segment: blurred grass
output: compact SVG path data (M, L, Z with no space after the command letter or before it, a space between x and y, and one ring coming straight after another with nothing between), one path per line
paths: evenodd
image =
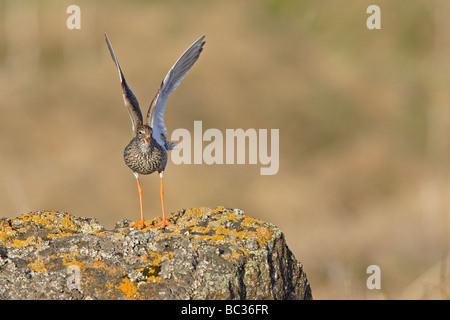
M304 265L316 299L327 298L444 298L448 285L448 268L432 267L446 261L448 238L449 150L449 50L446 16L450 9L445 1L376 1L382 12L382 30L370 31L365 26L369 1L307 1L281 0L212 2L202 1L110 1L106 3L78 1L82 16L81 30L67 30L66 25L68 1L24 1L0 0L0 150L0 201L3 216L14 217L32 210L58 210L96 218L108 228L123 217L137 219L139 207L134 177L122 161L122 151L131 138L128 116L123 106L118 77L104 42L103 31L108 33L129 84L138 98L142 109L146 109L168 69L188 45L205 33L207 43L201 58L168 102L165 119L169 132L177 128L193 129L193 120L203 120L203 128L231 128L280 129L280 170L276 176L259 176L259 165L168 165L165 176L166 207L169 212L185 208L223 205L244 210L251 216L273 222L285 232L289 246ZM150 219L160 214L157 176L142 178L145 216ZM372 264L380 265L382 272L382 291L372 292L366 288L366 267ZM438 282L433 292L420 279Z

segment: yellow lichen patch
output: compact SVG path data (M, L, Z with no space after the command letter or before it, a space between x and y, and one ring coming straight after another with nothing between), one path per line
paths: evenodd
M154 276L152 275L147 278L147 283L151 282L156 283L161 283L162 281L158 276Z
M140 298L140 294L139 294L137 285L135 283L131 282L129 278L125 277L120 284L115 287L122 292L125 296L127 300L135 300Z
M270 232L268 228L258 228L256 232L257 235L256 238L257 241L260 246L266 242L271 238L272 234L272 232Z
M86 263L87 262L81 262L74 258L69 258L68 260L65 256L62 260L63 264L66 266L76 266L80 268L81 269L83 269Z
M9 225L0 225L0 244L4 244L6 243L17 235L17 231L13 230Z
M210 216L211 216L219 212L227 210L224 206L220 206L218 208L212 209L205 207L201 207L192 209L185 211L183 218L186 219L191 220L195 220L206 214Z
M232 230L219 226L214 229L216 233L216 234L225 235L230 235L230 232L232 232Z
M93 267L96 268L100 268L105 269L106 266L104 260L95 259L92 264Z
M223 241L225 241L225 237L224 236L219 234L215 234L215 235L209 237L209 238L213 243L217 243Z
M235 251L230 254L226 254L222 255L222 258L232 263L236 263L242 255L245 256L248 254L246 250L244 249L245 250L241 253L237 251Z
M161 261L162 255L156 252L152 251L148 254L148 257L152 264L159 265L160 265Z
M27 222L32 221L35 225L39 225L47 229L55 229L55 227L59 227L65 229L76 230L76 225L72 220L70 215L66 213L57 213L49 211L43 212L31 212L14 220L20 220L23 222Z
M53 231L47 236L52 239L56 237L60 237L70 235L79 232L76 225L73 220L73 216L66 213L62 213L47 211L43 212L31 212L14 219L3 220L0 225L0 244L3 244L13 246L24 246L30 244L37 244L44 239L39 238L35 238L34 242L29 238L25 240L20 240L16 239L17 236L25 233L33 227L47 229Z
M222 206L217 206L219 207L215 207L217 208L212 210L207 208L208 212L208 214L213 215L219 212L223 212L229 210L226 207Z
M62 232L58 233L51 233L47 235L48 237L52 239L61 237L68 236L72 235L74 233L66 232Z
M252 227L259 226L260 223L261 222L253 218L247 217L246 217L242 220L241 224L246 227Z
M28 263L28 267L33 271L40 272L47 272L47 270L43 262L39 260L36 260L38 261Z
M211 231L210 229L205 227L194 226L190 228L190 232L193 232L201 234L206 234L210 232Z
M19 247L23 247L28 245L32 245L36 244L36 238L34 237L30 237L25 240L14 239L9 245L12 246Z
M164 254L162 258L162 261L166 261L165 260L173 258L173 252L168 252Z
M152 251L148 253L148 259L151 263L151 265L160 266L162 262L167 260L173 258L173 252L169 252L162 254Z
M205 213L203 212L209 209L206 207L198 207L200 208L196 208L188 210L185 212L185 216L192 217L194 217L200 214L201 214Z

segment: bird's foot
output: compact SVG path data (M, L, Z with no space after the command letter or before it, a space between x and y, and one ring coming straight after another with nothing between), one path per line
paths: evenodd
M160 222L153 227L161 227L163 229L167 226L172 224L164 218L166 217L163 217L161 222Z
M151 225L143 220L140 220L135 222L128 226L135 228L134 227L138 226L139 228L144 229L146 227L151 226Z

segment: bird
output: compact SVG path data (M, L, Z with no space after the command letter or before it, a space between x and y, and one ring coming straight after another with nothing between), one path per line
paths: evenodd
M171 68L163 80L156 94L151 102L144 122L137 98L129 87L113 50L112 46L106 33L105 34L105 39L113 61L118 71L123 97L124 103L131 119L133 138L125 148L123 155L125 163L133 172L137 182L140 207L140 220L130 226L139 226L143 228L149 225L144 221L142 197L142 189L140 184L139 175L147 175L158 171L160 180L160 193L162 212L162 221L154 226L162 229L171 224L165 217L164 200L163 177L167 162L168 156L168 151L174 149L175 144L167 140L167 130L164 121L165 105L171 93L175 90L198 59L205 43L204 39L204 35L197 39L179 58Z

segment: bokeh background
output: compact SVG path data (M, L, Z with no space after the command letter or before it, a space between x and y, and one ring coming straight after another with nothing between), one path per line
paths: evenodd
M331 1L269 0L231 1L122 1L0 0L0 215L11 218L35 210L65 211L74 215L94 217L109 229L121 218L139 219L139 207L135 178L123 162L122 153L131 136L130 120L123 104L118 76L104 41L104 32L108 33L129 84L145 112L166 73L182 52L199 36L206 34L207 43L200 59L167 103L166 124L170 133L177 128L193 129L193 120L203 120L203 129L280 129L280 168L276 176L259 175L260 165L168 165L165 175L165 201L168 212L202 206L214 207L221 205L244 210L250 216L271 222L283 230L290 248L302 263L310 281L315 299L447 299L450 290L448 253L450 196L450 35L450 4L446 1ZM145 217L150 220L160 215L159 180L157 175L142 177ZM366 7L375 3L381 7L381 30L368 30ZM68 30L66 8L72 4L81 7L81 30ZM381 269L381 290L367 290L368 265L378 265Z

